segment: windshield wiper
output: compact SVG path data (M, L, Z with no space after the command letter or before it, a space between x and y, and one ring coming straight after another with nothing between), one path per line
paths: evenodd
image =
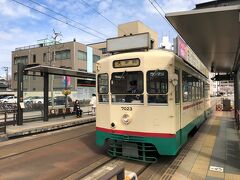
M121 80L124 76L125 78L125 76L127 73L127 71L124 71L121 76L120 78Z

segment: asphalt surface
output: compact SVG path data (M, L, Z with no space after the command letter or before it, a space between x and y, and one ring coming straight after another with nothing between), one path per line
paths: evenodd
M61 179L65 178L85 167L106 156L105 155L104 150L96 147L95 142L95 124L93 123L90 125L86 125L52 134L53 133L49 133L45 135L36 136L26 140L27 141L18 141L4 145L1 145L0 150L0 179Z

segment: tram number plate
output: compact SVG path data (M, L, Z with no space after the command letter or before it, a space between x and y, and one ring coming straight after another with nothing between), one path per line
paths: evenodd
M123 142L122 147L122 155L125 156L135 157L138 158L139 156L138 151L138 147L136 143L133 143Z
M128 111L132 111L132 107L121 107L122 110Z

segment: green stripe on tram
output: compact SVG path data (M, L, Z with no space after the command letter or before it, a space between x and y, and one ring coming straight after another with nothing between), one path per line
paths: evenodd
M213 108L209 108L207 111L198 117L186 126L180 130L176 132L176 137L174 138L162 138L150 137L146 137L128 136L127 140L125 135L120 135L103 132L97 130L96 133L96 144L99 146L104 146L106 138L107 139L113 139L117 141L135 142L140 143L144 143L153 144L156 148L159 154L162 155L176 155L181 147L182 147L182 145L186 143L188 139L188 136L192 129L196 127L197 129L204 121L206 116L208 117L211 113Z

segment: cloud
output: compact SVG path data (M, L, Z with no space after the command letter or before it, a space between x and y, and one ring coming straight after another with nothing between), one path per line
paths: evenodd
M33 16L31 14L31 13L30 9L27 8L19 5L15 3L8 0L0 0L0 14L4 16L16 18L29 17Z
M180 11L184 11L189 10L194 8L194 6L193 1L179 0L163 0L162 5L163 10L164 8L165 13L174 12Z
M0 59L1 65L11 66L11 51L18 47L36 44L38 39L42 39L47 37L51 38L53 28L57 32L61 32L63 36L61 42L72 41L74 37L78 42L87 44L102 41L107 38L113 37L117 36L117 25L128 22L139 20L159 33L159 40L162 35L170 34L172 38L176 33L156 11L149 2L148 0L90 0L85 0L90 6L87 5L80 0L79 1L73 0L47 0L35 1L43 4L47 7L95 30L96 31L92 31L76 23L68 21L64 18L42 7L25 0L17 0L23 3L56 17L59 18L65 22L71 23L76 26L103 38L103 40L88 34L53 19L8 0L0 0ZM193 3L199 3L206 2L202 0L157 0L165 12L169 12L183 10L189 10L195 7ZM98 11L112 22L112 24L94 11L94 9ZM107 35L107 37L96 32L97 31Z
M101 1L98 6L98 10L101 12L102 12L109 9L111 7L112 1L113 0L104 0L106 1Z

